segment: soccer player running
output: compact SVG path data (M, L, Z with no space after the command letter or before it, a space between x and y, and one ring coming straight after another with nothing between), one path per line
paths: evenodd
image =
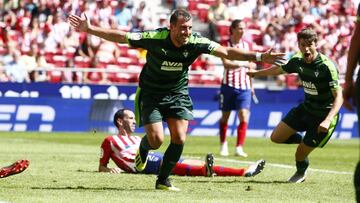
M353 103L357 105L358 125L358 132L360 137L360 68L357 74L356 85L354 86L353 78L357 64L360 64L360 3L359 3L357 12L357 16L354 33L351 39L350 46L348 54L344 88L343 94L344 100L344 106L351 111L354 110L350 100L353 99ZM357 202L360 202L360 160L359 160L355 170L354 181L356 192L356 198Z
M189 120L193 119L192 111L193 107L192 103L188 90L188 73L189 67L198 56L204 53L232 60L256 60L274 64L282 64L285 53L271 53L272 50L262 53L249 52L230 47L224 47L214 42L200 36L192 32L192 17L187 11L180 9L176 9L172 14L170 18L170 28L160 28L156 30L133 33L116 30L102 28L91 25L86 15L82 18L75 15L70 15L69 20L71 25L78 30L118 43L126 43L133 47L147 49L146 62L140 74L139 85L135 101L135 108L137 123L140 126L144 126L146 134L142 139L138 153L137 153L135 166L138 171L143 171L146 167L148 151L157 149L162 145L164 138L163 125L162 121L166 121L170 132L171 140L169 145L164 155L163 161L155 186L156 189L168 190L180 190L171 184L168 178L172 170L178 161L182 153L186 137Z
M118 134L106 137L103 141L101 147L101 157L99 163L99 172L119 173L123 172L132 173L157 174L162 164L163 158L163 154L159 152L149 152L148 159L145 169L139 173L135 168L135 159L136 153L139 148L141 140L141 137L132 135L135 130L136 121L134 113L129 109L119 109L114 115L113 122L118 130ZM265 165L265 160L260 160L246 168L232 168L221 166L213 166L213 154L207 154L204 161L185 159L180 159L176 164L172 171L172 174L183 176L202 176L211 177L215 175L218 176L238 176L251 177L256 175L262 171ZM117 166L116 168L108 168L108 163L111 158Z
M256 66L254 63L245 61L231 61L223 58L222 61L225 69L224 70L223 78L220 90L220 108L222 111L222 115L219 126L220 138L220 156L229 156L228 145L226 140L228 125L228 121L232 110L238 111L238 117L240 122L237 128L237 139L235 151L235 155L245 157L249 156L244 152L243 147L245 140L249 117L251 102L251 96L254 92L251 78L246 74L247 70ZM251 50L250 44L246 41L242 39L245 27L245 23L240 20L235 20L231 22L230 31L230 38L227 43L227 47L234 47L239 49L248 51Z
M288 180L290 182L299 183L304 181L306 177L306 171L309 165L308 155L317 147L324 147L330 138L338 122L339 118L338 112L343 102L342 94L342 90L339 84L338 71L333 62L327 57L317 51L317 35L315 31L311 29L304 29L297 34L298 44L300 51L291 57L287 64L258 71L253 70L248 72L249 76L257 77L273 75L271 76L287 73L297 73L302 81L305 94L305 100L296 107L292 108L288 113L276 127L271 134L271 141L276 143L295 144L299 144L295 154L297 172ZM297 132L306 131L304 138Z

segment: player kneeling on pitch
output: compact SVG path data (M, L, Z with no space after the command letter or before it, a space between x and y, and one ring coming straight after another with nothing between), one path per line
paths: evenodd
M268 76L273 76L286 73L297 73L302 82L305 94L305 100L296 107L292 108L277 126L271 134L271 140L276 143L295 144L299 144L295 155L297 172L288 180L290 182L299 183L304 181L306 177L306 171L309 165L308 155L317 147L324 147L329 140L334 131L339 119L339 110L343 102L342 90L339 84L339 79L338 70L334 64L329 58L322 54L317 52L317 35L315 31L311 29L305 29L297 34L298 42L299 52L293 55L287 64L258 71L253 70L249 70L248 75L253 77ZM297 132L306 131L304 138Z
M99 163L99 172L122 173L120 172L134 173L138 173L135 168L135 157L141 141L141 137L137 136L132 136L132 134L135 130L136 122L134 113L128 109L119 109L114 116L114 123L118 130L118 135L107 136L104 140L101 146L101 157ZM215 175L218 176L238 176L251 177L260 173L263 169L265 165L265 160L260 160L246 168L231 168L220 166L213 166L213 160L214 158L212 154L207 154L204 163L204 161L185 159L180 159L172 171L173 174L183 176L205 176L210 177ZM159 152L150 152L145 170L140 173L149 174L158 174L161 164L162 164L163 154ZM108 168L107 166L110 158L114 161L118 168Z

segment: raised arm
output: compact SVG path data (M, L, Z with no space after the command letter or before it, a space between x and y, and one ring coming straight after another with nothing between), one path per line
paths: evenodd
M223 58L231 60L250 61L261 61L266 63L273 64L279 66L284 64L286 60L285 59L285 53L272 53L272 48L267 51L262 53L245 51L237 48L232 47L228 47L220 46L219 47L215 49L213 55Z
M282 68L278 66L275 66L267 69L260 70L258 71L250 69L247 73L250 77L255 77L270 76L274 76L286 73L282 70Z
M120 43L127 43L126 38L125 39L126 32L117 30L101 28L102 27L92 26L90 22L85 13L83 18L75 15L70 15L68 19L71 26L72 26L76 29L82 32L86 32L86 33L94 35L107 40L110 41Z

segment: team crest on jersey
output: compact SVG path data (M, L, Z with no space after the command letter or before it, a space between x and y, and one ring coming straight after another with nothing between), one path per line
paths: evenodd
M315 76L318 77L319 73L317 70L315 73L314 71Z
M189 54L187 50L186 49L183 53L184 57L186 58L188 55Z
M129 38L132 40L140 40L142 38L142 34L140 33L131 33Z
M300 72L303 72L303 68L300 66L299 68Z

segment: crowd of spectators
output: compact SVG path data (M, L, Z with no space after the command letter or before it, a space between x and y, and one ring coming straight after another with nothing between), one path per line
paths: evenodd
M43 81L77 83L93 83L100 84L126 82L136 82L139 70L145 61L145 50L130 49L126 46L107 42L96 37L72 30L67 22L67 14L72 13L79 15L86 12L92 24L110 28L131 31L139 31L168 26L168 17L172 9L179 7L186 8L194 15L194 30L220 43L226 41L229 36L229 23L235 19L242 19L247 25L244 38L253 44L253 49L264 51L273 46L275 51L286 52L289 57L297 51L296 33L304 27L311 27L315 29L320 37L319 46L319 51L331 57L338 66L340 75L344 73L346 65L346 57L349 41L354 25L356 10L357 0L215 0L154 0L150 1L138 0L61 0L5 0L0 2L0 81L25 82L34 82ZM191 68L194 70L212 70L221 64L207 56L198 59ZM214 77L208 76L191 77L191 83L203 83L207 80L216 84L220 81L221 74ZM291 76L287 78L278 78L279 85L290 85L297 86L297 78ZM263 64L258 64L258 68L264 68ZM73 71L83 67L84 71Z

